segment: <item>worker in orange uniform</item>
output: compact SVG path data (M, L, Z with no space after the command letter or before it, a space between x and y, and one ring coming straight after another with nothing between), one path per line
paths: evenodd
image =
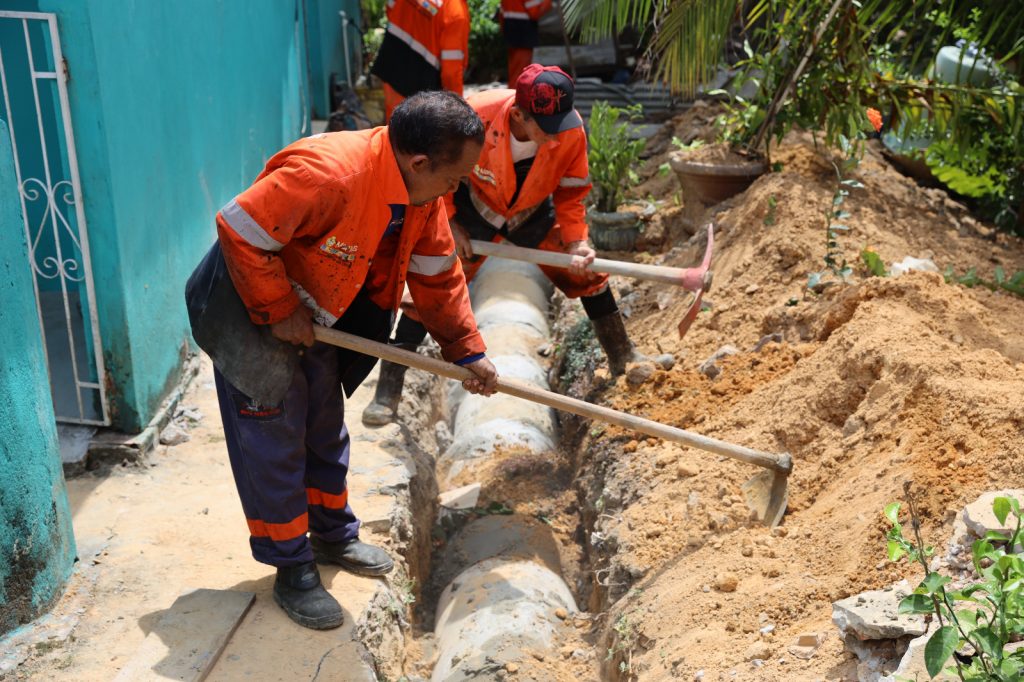
M294 621L308 628L325 629L342 625L342 608L321 584L316 562L337 564L353 573L375 576L389 572L394 565L386 551L358 540L359 522L349 503L347 486L350 440L344 419L342 388L349 396L374 366L373 358L314 341L314 323L372 339L387 340L405 285L418 305L423 322L440 345L443 358L472 370L477 378L464 381L467 391L490 395L498 382L472 314L466 284L441 199L470 172L480 152L484 129L477 115L460 97L448 92L425 92L405 100L395 111L389 126L354 132L325 133L299 140L272 157L254 184L222 208L216 218L219 241L230 277L253 324L268 326L276 339L303 346L289 390L281 403L262 405L236 387L224 368L233 366L214 355L215 380L230 461L248 525L254 559L277 567L273 598ZM236 361L256 351L250 347L233 349Z
M533 62L533 48L539 44L539 19L552 8L552 0L501 0L502 31L507 45L508 63L508 85L513 88L522 71Z
M514 89L483 90L467 99L487 127L483 150L471 173L445 201L459 256L463 259L467 281L472 279L486 259L474 256L470 240L499 241L506 239L520 246L570 254L575 258L568 269L540 266L545 275L569 298L580 298L615 376L623 373L627 362L637 358L606 276L586 270L596 256L590 245L583 201L591 189L587 157L587 139L580 116L573 107L574 83L560 68L530 64L521 74ZM381 425L394 419L404 381L405 367L383 362L374 400L363 412L363 422L369 425ZM392 343L407 349L416 349L428 332L416 314L403 305L404 312Z
M394 109L402 100L420 91L445 89L462 96L464 74L468 61L468 44L470 23L467 0L387 0L386 11L388 22L383 41L371 71L383 81L386 117L389 121Z

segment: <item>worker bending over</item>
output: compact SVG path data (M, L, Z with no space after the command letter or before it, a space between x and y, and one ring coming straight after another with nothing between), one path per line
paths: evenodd
M583 201L591 189L587 158L587 140L581 117L573 107L574 83L560 68L530 64L519 77L515 89L485 90L467 99L487 128L483 149L471 173L445 201L458 252L463 261L467 280L472 280L486 259L474 256L469 240L508 241L520 246L570 254L574 257L569 269L539 266L546 276L569 298L580 298L614 374L619 375L636 356L605 274L590 273L586 267L593 262L596 253L588 244L588 232ZM363 412L363 421L370 426L392 421L401 395L406 367L383 362L374 400ZM407 310L400 320L392 343L406 349L416 349L428 333L420 320L422 311L417 305L415 315Z
M359 541L360 523L351 506L346 485L351 442L344 418L344 390L349 396L375 365L374 358L314 341L314 323L379 341L387 341L405 285L416 303L424 326L441 346L443 358L471 369L478 378L464 381L467 391L490 395L498 382L473 318L465 280L441 197L456 188L478 159L485 130L478 116L460 97L445 91L415 94L396 109L389 126L354 132L325 133L299 140L272 157L254 183L219 211L216 220L220 244L230 277L254 324L268 325L277 339L304 347L285 399L277 405L262 405L243 393L218 369L215 380L231 466L248 526L254 559L277 568L273 598L294 621L309 628L326 629L342 624L342 608L321 584L316 562L337 564L354 573L373 576L390 572L394 563L384 550Z

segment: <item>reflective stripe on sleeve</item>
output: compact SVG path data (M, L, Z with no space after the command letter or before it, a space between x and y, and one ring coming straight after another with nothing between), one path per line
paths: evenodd
M393 23L389 23L387 27L387 31L407 44L411 48L421 56L432 66L436 69L440 69L440 63L437 57L433 54L421 43L417 41L408 33Z
M458 60L460 61L464 59L464 52L461 50L443 50L441 53L441 60Z
M538 6L542 4L543 0L528 0L524 4L524 8L531 9Z
M583 187L591 184L589 176L583 178L569 177L567 176L560 179L559 184L560 187Z
M455 263L458 257L454 252L446 256L431 256L412 254L408 271L412 273L428 276L437 275L450 269Z
M510 19L514 19L531 20L528 14L524 12L514 12L504 11L503 14L504 18Z
M235 199L221 209L220 213L225 222L240 236L251 245L267 251L280 251L285 245L276 240L262 227L239 205Z

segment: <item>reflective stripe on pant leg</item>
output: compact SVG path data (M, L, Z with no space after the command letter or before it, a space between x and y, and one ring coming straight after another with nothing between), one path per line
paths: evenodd
M332 346L318 342L304 352L300 368L307 382L309 393L305 440L306 450L306 475L305 482L309 513L310 531L330 542L343 542L357 537L360 523L354 514L348 500L347 482L350 454L350 436L344 421L344 399L339 378L345 373L339 359L346 356Z
M285 399L278 405L266 406L255 403L228 382L219 371L215 370L215 382L232 472L250 532L250 544L255 560L275 566L290 566L312 561L312 553L306 534L308 523L305 483L306 455L304 446L306 413L306 379L301 371L297 371Z
M553 284L569 298L575 298L594 295L608 285L608 276L604 274L592 274L580 276L572 275L567 269L548 266L539 266L543 273L551 280ZM561 232L557 225L537 247L542 250L561 253L565 253L565 246L561 239Z

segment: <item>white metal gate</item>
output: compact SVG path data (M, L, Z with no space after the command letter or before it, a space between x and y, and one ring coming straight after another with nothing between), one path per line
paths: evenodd
M56 15L51 13L0 11L0 82L3 94L3 107L0 112L10 131L38 312L45 348L55 413L59 422L106 425L110 422L105 393L105 377L85 217L66 85L67 75L58 35Z

